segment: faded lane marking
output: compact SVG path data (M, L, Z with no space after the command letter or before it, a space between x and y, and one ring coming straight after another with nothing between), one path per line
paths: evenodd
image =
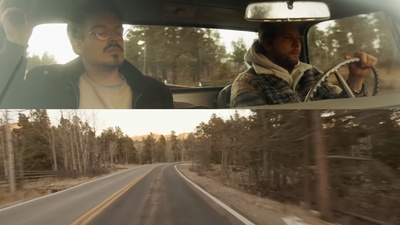
M117 199L121 196L131 188L138 182L152 171L155 167L151 168L151 169L141 176L137 178L133 181L118 191L102 202L70 224L73 225L86 225L98 215L106 208L110 205Z

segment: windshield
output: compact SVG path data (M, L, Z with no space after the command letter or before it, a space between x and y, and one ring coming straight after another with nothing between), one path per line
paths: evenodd
M312 27L308 33L308 39L310 60L311 64L324 71L328 70L332 65L344 59L345 54L352 54L357 51L363 50L377 57L378 63L376 67L380 78L378 95L395 93L399 93L400 87L400 78L399 74L400 68L400 53L386 20L384 13L380 12L375 13L365 14L320 23ZM365 82L367 86L372 86L373 82L373 75L366 77ZM342 67L340 71L341 75L347 76L347 67ZM337 83L336 77L332 76L330 82Z
M141 26L125 25L125 58L136 66L142 73L160 80L167 84L192 87L223 86L230 84L245 67L243 57L246 51L257 36L254 32L188 27ZM28 70L42 64L65 63L78 56L72 50L66 32L66 24L45 24L36 27L30 40L28 52Z

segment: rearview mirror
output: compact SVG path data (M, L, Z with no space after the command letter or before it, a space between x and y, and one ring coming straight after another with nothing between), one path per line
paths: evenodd
M328 7L325 3L321 2L305 2L303 1L299 2L293 1L281 2L264 2L252 3L246 8L245 19L249 21L262 22L290 22L309 21L313 21L326 20L330 18L330 12Z

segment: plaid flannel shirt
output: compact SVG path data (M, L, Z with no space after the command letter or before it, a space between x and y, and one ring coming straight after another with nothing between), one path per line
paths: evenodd
M240 74L235 80L232 85L231 96L231 108L270 104L277 104L302 102L313 85L319 78L323 74L315 68L313 68L306 70L293 90L288 82L278 76L271 74L257 74L253 68L251 68ZM347 97L347 94L338 87L327 81L324 81L314 95L313 100L317 100L339 98ZM355 97L366 96L366 90L363 84L362 92Z

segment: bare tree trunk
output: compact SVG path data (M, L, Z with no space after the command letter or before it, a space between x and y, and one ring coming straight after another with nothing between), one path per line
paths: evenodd
M78 128L77 130L78 136L77 145L79 150L78 153L78 160L80 161L79 165L80 169L80 172L86 173L85 167L86 161L85 151L83 142L82 133L81 129L79 129L80 127L76 124Z
M114 165L114 153L116 149L117 145L117 143L116 142L112 142L111 144L110 142L109 149L110 155L110 159L111 169Z
M89 162L87 161L89 161L88 148L88 135L86 135L85 138L85 142L83 146L83 163L84 161L83 168L85 174L87 171L88 166Z
M169 153L168 160L170 162L174 162L174 153L172 147L172 142L169 149Z
M70 171L69 162L68 152L66 140L67 135L65 130L64 129L61 131L62 135L60 138L62 139L63 158L64 163L64 167L65 171L69 172Z
M129 153L125 152L125 160L124 164L127 165L128 165L128 154Z
M94 137L93 142L93 144L91 152L88 153L92 155L91 160L91 164L92 168L98 168L100 165L99 152L99 148L98 143L96 137Z
M77 166L79 173L81 173L83 172L82 165L82 149L80 144L81 144L81 130L78 122L79 120L76 109L75 111L74 109L72 118L73 130L73 138L74 144L76 151L76 156ZM78 139L79 137L79 141L80 143L78 143Z
M221 149L221 169L222 179L223 181L226 177L226 172L225 157L226 157L225 154L225 149L223 146ZM222 140L221 141L222 143Z
M24 187L24 169L23 158L25 147L25 140L22 140L22 143L20 148L16 151L17 155L17 159L18 173L18 180L17 185L19 189L23 189Z
M105 169L106 165L106 147L105 140L103 137L103 146L102 151L102 155L101 159L102 157L103 166Z
M224 134L221 138L221 142L219 142L223 145L220 147L222 151L222 174L229 184L228 164L228 149L227 145L228 141Z
M267 184L269 181L269 175L268 158L268 150L266 146L264 144L263 153L263 175L265 184ZM265 140L264 143L266 142Z
M8 110L6 110L4 111L5 123L4 129L5 135L5 140L7 151L8 159L9 183L10 192L13 193L14 193L16 189L15 178L15 172L14 157L14 153L12 141L12 137L10 132L10 128L8 120L9 120L8 115Z
M124 146L125 159L125 163L127 166L128 163L129 148L130 149L128 146L127 147L125 141L124 143L123 147Z
M76 155L77 167L80 174L82 171L81 157L80 153L81 149L80 151L79 146L77 139L77 130L74 122L73 129L73 141L76 151Z
M50 128L51 136L51 140L50 138L52 150L53 165L53 169L54 171L58 171L58 166L56 150L55 145L55 140L56 142L54 135L54 128Z
M274 186L278 191L281 187L281 182L280 175L281 175L277 168L279 167L276 165L275 164L274 177L274 184L275 184Z
M181 151L181 162L185 161L184 160L184 149L182 146Z
M326 152L325 145L324 133L323 131L321 117L320 112L316 110L311 110L311 118L314 135L313 138L313 145L316 157L316 161L318 182L318 202L319 208L322 214L322 218L328 221L331 221L331 216L329 196L329 189L328 172Z
M96 134L97 136L97 119L95 111L93 109L91 117L92 121L92 128L94 133L93 146L90 152L91 152L93 157L92 158L92 163L93 167L97 167L96 168L100 167L100 158L99 147L97 141Z
M138 158L139 164L140 166L142 162L141 161L142 148L140 145L138 148Z
M0 131L0 144L3 162L4 172L5 177L8 177L8 164L6 151L5 144L5 133L2 131Z
M310 154L309 155L310 147L311 145L312 147L311 139L309 138L304 138L303 144L304 142L303 161L303 177L304 175L303 182L303 192L305 208L308 209L311 207L310 178L310 167L309 169L310 164L309 160ZM304 121L304 129L306 130L305 135L309 135L310 129L308 129L309 124L311 124L310 117L309 115L305 114L306 118L302 121Z
M265 184L269 184L269 174L270 174L268 162L269 159L268 154L268 139L265 134L263 138L263 175ZM260 114L262 115L263 129L265 133L266 135L267 133L267 120L265 119L265 115L264 113Z
M69 159L68 155L67 140L67 134L66 127L63 126L63 127L57 130L57 136L61 141L62 139L62 149L63 159L64 169L66 172L70 172ZM62 110L60 110L61 117L64 119Z
M304 140L305 144L303 154L303 177L304 175L303 182L303 193L305 206L306 208L310 208L311 204L310 185L310 173L309 164L310 166L309 157L309 153L310 139L307 138Z
M151 151L152 159L152 163L153 165L156 161L156 157L155 150L154 146L151 146Z
M70 123L70 150L72 162L73 171L76 172L77 172L77 162L76 164L74 145L72 127L73 127Z
M171 144L170 141L167 141L166 144L166 162L171 162L170 157L171 148Z

